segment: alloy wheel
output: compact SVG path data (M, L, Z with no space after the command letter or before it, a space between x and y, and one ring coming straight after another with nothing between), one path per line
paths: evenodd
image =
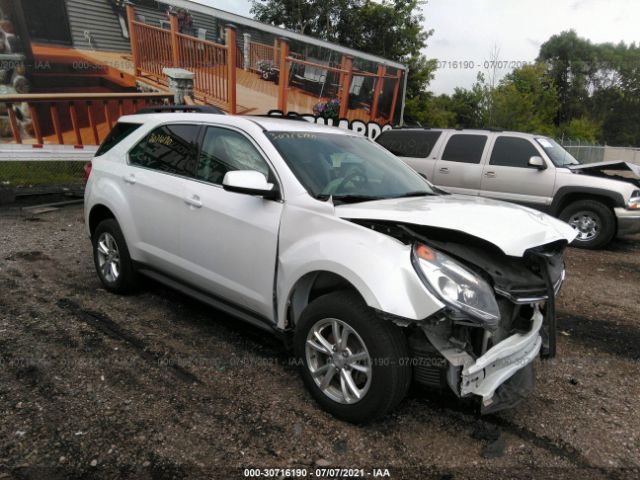
M363 399L370 387L372 376L372 360L364 342L358 333L346 323L338 319L328 318L317 321L308 332L305 347L306 363L314 381L323 393L331 399L341 404L353 404Z
M103 232L99 237L97 243L97 254L99 270L104 279L109 283L113 283L118 280L121 270L119 250L115 239L109 232Z
M589 241L595 238L599 234L600 228L600 221L592 212L584 211L575 213L571 216L568 222L576 231L578 233L577 240L582 241Z

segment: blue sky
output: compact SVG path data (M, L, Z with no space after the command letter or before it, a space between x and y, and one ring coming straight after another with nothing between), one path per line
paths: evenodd
M575 29L579 35L596 43L624 41L628 43L640 41L640 28L637 23L640 18L640 1L636 0L430 0L422 5L426 29L434 29L434 34L429 40L424 52L428 57L438 59L441 66L429 88L436 93L451 93L455 87L470 87L475 80L478 72L489 73L484 69L485 61L490 61L494 50L499 51L498 78L508 73L514 62L532 62L538 54L540 45L552 35L564 30ZM194 0L200 3L249 17L250 0Z

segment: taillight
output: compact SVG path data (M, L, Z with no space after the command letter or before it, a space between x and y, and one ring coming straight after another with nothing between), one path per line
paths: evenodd
M90 161L84 166L85 175L84 179L85 183L88 181L92 168L92 161Z

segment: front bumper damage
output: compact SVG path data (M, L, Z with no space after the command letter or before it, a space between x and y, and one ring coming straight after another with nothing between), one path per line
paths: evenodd
M448 334L449 328L445 325L426 325L422 328L429 341L448 362L447 382L456 395L460 397L479 396L483 414L511 406L526 395L533 385L531 372L524 372L538 355L542 345L541 331L544 319L537 304L533 311L530 330L525 333L515 333L490 348L482 355L475 359L460 346L450 340ZM522 388L514 389L512 384L510 389L499 392L500 387L502 386L518 373L525 373L518 380ZM523 376L531 377L531 381L522 381Z
M627 209L618 207L613 209L617 220L617 236L631 235L640 232L640 211Z

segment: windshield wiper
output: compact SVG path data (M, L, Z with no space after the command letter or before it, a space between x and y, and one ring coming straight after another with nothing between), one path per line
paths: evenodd
M437 195L437 194L433 192L421 191L412 191L397 196L389 197L387 198L400 198L411 197L430 196Z
M336 195L320 194L315 197L320 200L327 200L331 197L334 203L354 203L370 201L379 200L387 197L374 196L370 195L358 195L354 194L348 195Z

